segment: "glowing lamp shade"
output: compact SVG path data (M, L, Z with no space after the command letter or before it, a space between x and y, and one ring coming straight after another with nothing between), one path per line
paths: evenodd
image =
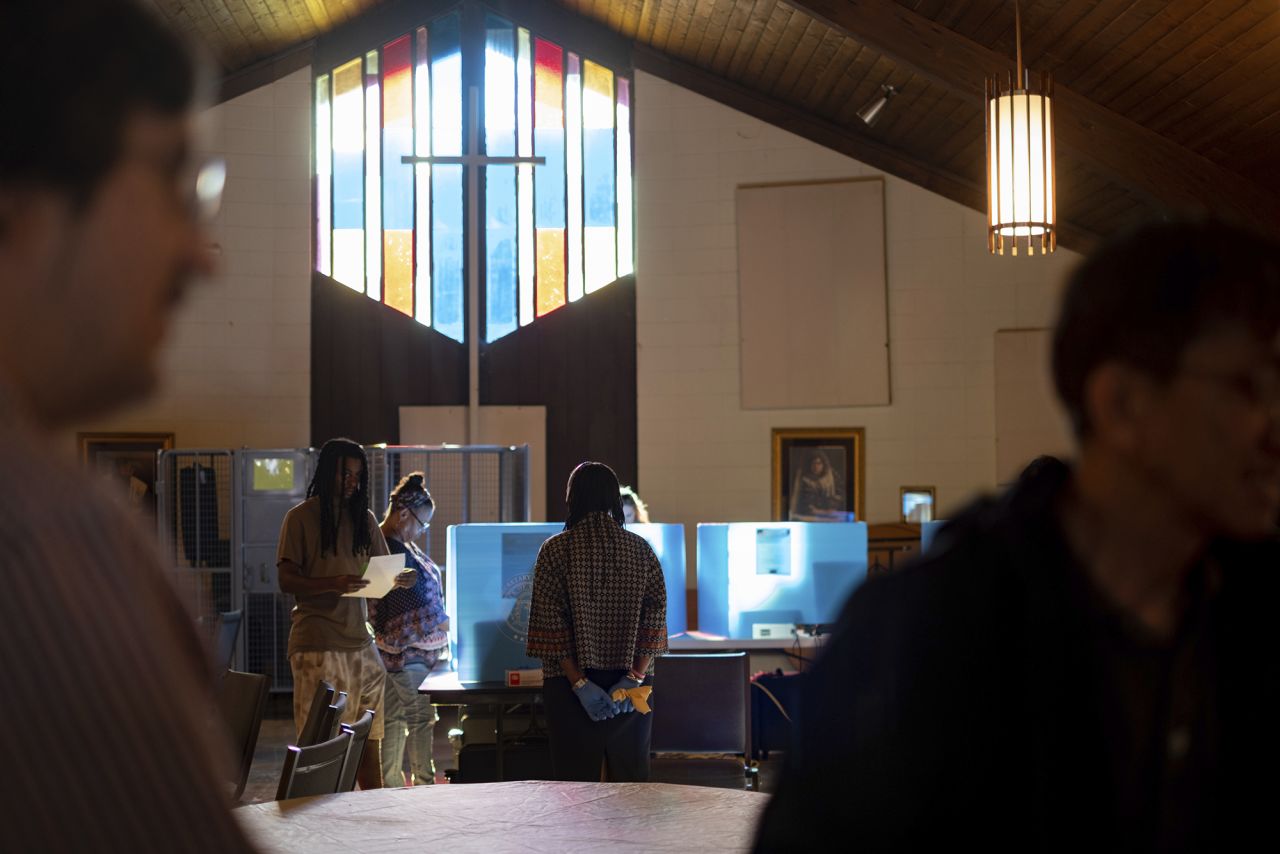
M1044 255L1056 249L1056 204L1051 81L1043 74L1039 91L1032 91L1024 73L1023 88L1002 87L997 77L987 80L986 142L987 146L989 251L1003 255L1007 245L1016 256L1020 243L1033 255L1037 244Z

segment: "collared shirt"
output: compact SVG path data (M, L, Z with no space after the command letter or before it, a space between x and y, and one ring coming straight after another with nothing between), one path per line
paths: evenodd
M607 513L591 513L568 531L552 536L542 546L536 560L526 654L542 659L544 677L561 676L560 659L572 657L580 669L624 669L632 667L638 655L658 656L666 651L666 590L661 564L649 544L639 536L625 530Z
M19 410L16 401L0 387L0 463L9 487L0 492L0 558L5 584L0 600L0 679L14 703L0 732L0 751L11 774L0 807L7 851L240 852L251 848L232 816L223 783L232 754L222 735L211 726L215 707L209 659L189 614L165 577L152 534L142 529L138 518L51 444Z
M416 571L415 585L410 588L395 588L380 600L368 600L369 618L384 665L389 672L401 672L406 664L419 663L432 668L448 644L448 635L441 627L447 619L444 607L440 572L434 562L413 543L406 544L390 537L386 541L391 554L405 554L405 567Z

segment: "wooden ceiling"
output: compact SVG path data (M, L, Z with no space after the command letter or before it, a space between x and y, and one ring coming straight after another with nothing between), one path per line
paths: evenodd
M1010 72L1015 48L1012 0L559 0L556 4L632 40L637 67L701 92L977 209L985 209L984 131L981 106L983 74ZM1032 72L1051 71L1056 87L1059 205L1065 245L1082 247L1132 220L1170 209L1207 208L1280 233L1280 60L1280 2L1267 0L1028 0L1021 4L1024 58ZM379 0L150 0L165 16L209 44L229 75L305 42L382 4ZM869 128L856 115L888 83L901 91Z

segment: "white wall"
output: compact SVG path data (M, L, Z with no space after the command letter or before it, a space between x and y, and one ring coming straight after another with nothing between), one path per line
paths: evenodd
M994 258L987 254L984 216L896 178L886 176L886 220L892 403L887 406L807 410L744 411L739 404L738 295L733 192L739 184L874 175L872 168L652 76L636 72L636 144L639 482L656 521L685 522L768 519L770 509L772 427L865 427L868 522L897 521L899 485L935 485L943 516L978 491L994 488L996 481L993 337L997 329L1051 324L1059 284L1077 256L1062 249L1050 257Z
M213 108L205 116L209 133L204 149L227 159L228 180L222 209L212 233L221 250L219 275L195 288L179 310L163 350L163 380L158 394L144 405L78 429L132 432L174 432L178 447L287 447L307 445L310 439L310 277L311 270L310 69L305 69Z

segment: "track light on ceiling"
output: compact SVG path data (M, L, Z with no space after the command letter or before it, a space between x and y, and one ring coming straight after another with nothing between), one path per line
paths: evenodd
M857 116L868 126L873 125L890 99L899 92L893 85L883 84L881 88L881 94L857 112Z

